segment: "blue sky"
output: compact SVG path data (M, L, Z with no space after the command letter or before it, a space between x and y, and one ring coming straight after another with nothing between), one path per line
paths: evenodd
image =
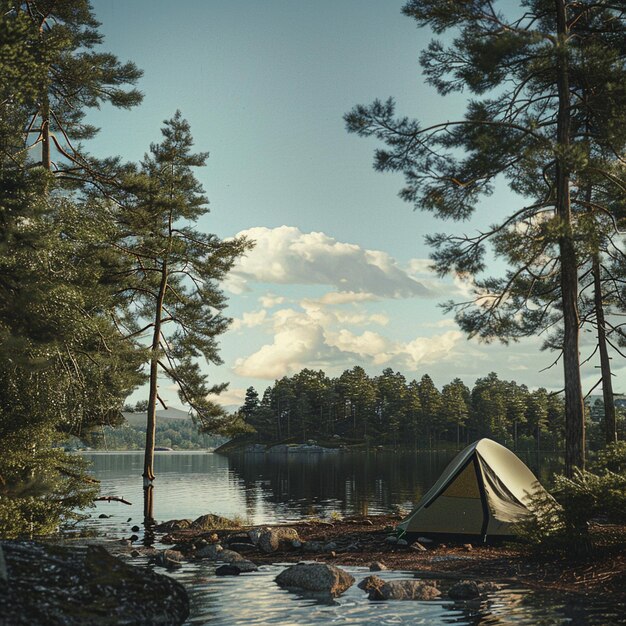
M342 116L355 105L394 95L400 112L430 123L454 118L464 111L464 96L441 97L423 81L418 62L419 53L432 36L401 13L402 1L358 0L186 0L177 3L159 0L95 0L93 4L105 38L104 48L142 68L143 104L130 112L105 107L89 116L103 131L89 146L95 155L119 155L128 160L139 160L152 141L159 141L161 123L178 109L189 120L198 150L211 152L207 167L197 172L211 201L211 211L198 227L223 237L246 233L258 242L256 248L237 267L225 287L230 297L228 313L235 321L221 342L224 365L210 368L211 382L231 382L222 402L237 405L250 384L261 391L277 378L310 367L335 375L358 364L374 375L389 366L415 379L428 372L439 386L458 376L469 384L492 371L530 386L562 387L561 366L542 372L554 356L540 352L537 337L510 347L469 342L437 305L450 298L462 299L468 286L452 278L441 280L428 271L425 234L453 229L471 231L491 222L516 201L503 189L487 200L471 224L453 225L416 211L397 197L402 177L372 171L374 143L346 134ZM174 389L163 380L161 394L177 405ZM623 367L616 378L616 391L625 390L626 373ZM585 385L592 386L597 374L592 365L585 372Z

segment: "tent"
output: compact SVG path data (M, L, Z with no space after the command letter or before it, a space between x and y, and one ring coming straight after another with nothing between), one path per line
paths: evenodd
M449 464L435 484L425 495L413 511L397 527L408 535L480 537L484 542L487 538L510 537L516 535L515 524L533 514L528 505L529 496L543 488L528 467L512 452L497 442L484 438L473 443L460 452Z

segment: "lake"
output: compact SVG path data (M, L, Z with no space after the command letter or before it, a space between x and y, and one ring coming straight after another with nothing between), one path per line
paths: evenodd
M213 513L255 524L283 522L308 517L326 517L337 515L385 513L398 506L408 509L436 479L455 453L429 452L306 454L251 454L228 457L204 452L156 452L154 516L158 522L176 518L194 518L206 513ZM215 577L215 565L200 562L186 564L171 575L185 584L189 591L192 608L189 624L339 624L514 624L540 626L563 624L608 626L626 623L626 608L600 602L582 603L580 599L545 594L508 587L489 595L488 601L467 607L450 601L420 602L370 602L356 585L329 605L279 589L272 579L282 570L282 565L262 566L258 572L234 577ZM93 464L93 473L101 482L102 495L120 496L131 502L132 506L114 502L99 502L86 524L113 537L130 537L131 526L142 523L142 453L130 452L106 453L83 453ZM560 466L560 460L551 455L521 457L543 480ZM359 581L370 573L364 568L346 568ZM383 578L407 578L412 574L404 572L381 572ZM110 515L105 519L98 518L101 512Z

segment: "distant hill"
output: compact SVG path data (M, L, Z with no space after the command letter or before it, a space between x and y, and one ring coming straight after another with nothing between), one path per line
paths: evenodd
M180 409L172 408L156 410L157 423L166 423L171 420L177 421L184 420L192 421L188 412ZM135 426L145 426L147 421L147 412L126 411L122 413L128 424Z

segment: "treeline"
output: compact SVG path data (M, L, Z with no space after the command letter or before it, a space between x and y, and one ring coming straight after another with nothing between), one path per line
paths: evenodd
M223 437L207 435L199 431L198 427L190 420L168 420L156 423L155 442L156 447L169 447L175 450L205 450L218 447L227 440ZM144 450L146 434L146 425L125 424L118 427L107 426L91 431L83 440L86 445L97 450Z
M561 447L564 434L564 404L562 398L541 388L532 391L514 381L501 380L495 372L478 379L471 389L458 378L438 389L427 373L418 380L407 380L404 375L387 367L379 376L370 376L358 366L345 371L338 378L330 378L323 371L306 369L291 377L283 377L265 390L261 397L253 386L247 389L244 403L237 414L245 424L255 431L259 441L264 442L294 439L305 441L311 438L329 439L335 435L372 444L385 444L429 448L447 443L457 445L483 437L489 437L515 449L523 446Z

